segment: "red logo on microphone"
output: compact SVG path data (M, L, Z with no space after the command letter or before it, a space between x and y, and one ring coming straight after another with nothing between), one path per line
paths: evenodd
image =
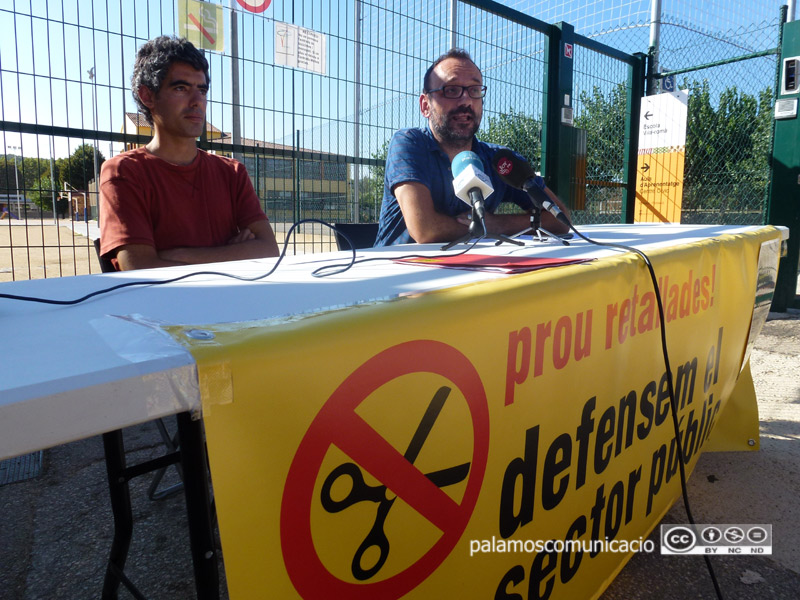
M504 176L510 174L513 169L513 163L510 159L503 157L498 161L497 166L497 171L499 174Z

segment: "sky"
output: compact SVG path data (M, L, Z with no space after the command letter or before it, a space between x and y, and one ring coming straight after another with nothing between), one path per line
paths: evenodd
M355 109L355 0L272 0L267 10L257 15L243 10L235 0L215 0L211 3L225 7L225 31L229 36L231 5L236 6L239 21L242 136L291 145L299 130L302 147L350 155L357 153L369 155L390 131L420 120L415 105L420 76L429 60L448 48L448 0L365 0L362 4L362 71L370 74L369 81L362 82L361 99L365 128L358 152L354 146L353 124ZM0 119L12 122L40 123L80 129L95 129L121 132L124 112L136 112L129 90L130 73L137 48L149 37L177 32L176 0L0 0ZM646 44L650 9L649 0L555 0L505 0L507 6L547 22L570 21L578 32L615 45ZM779 0L705 0L662 0L662 21L673 23L676 31L688 28L709 32L729 31L757 21L776 21ZM292 23L327 34L327 75L273 65L275 23ZM208 121L225 132L232 129L231 61L229 48L223 54L208 52L212 79ZM2 132L4 147L22 145L24 156L50 157L51 141L45 137ZM487 16L488 30L475 23L462 24L477 47L477 36L502 38L502 31L496 31L498 21ZM55 156L68 156L83 140L55 138ZM496 103L516 104L524 89L493 98ZM102 141L99 150L107 157L120 149ZM542 42L532 35L528 47L518 49L521 56ZM539 77L525 73L514 74L511 61L505 61L514 78ZM487 49L475 49L493 58L490 42ZM474 9L461 7L462 14L475 14ZM629 53L647 48L622 48ZM94 66L95 80L88 75Z

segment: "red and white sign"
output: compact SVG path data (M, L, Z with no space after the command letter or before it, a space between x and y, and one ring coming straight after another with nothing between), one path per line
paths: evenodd
M237 0L238 4L248 11L256 13L260 13L265 11L269 6L272 0Z
M281 510L281 541L286 569L293 583L303 598L347 598L355 600L395 599L409 592L436 570L455 547L468 523L477 502L487 463L489 437L488 406L484 388L477 371L465 356L449 345L432 340L417 340L394 346L371 358L352 373L330 397L310 426L295 455L286 479ZM372 583L361 584L344 581L328 571L320 559L315 548L310 516L315 487L321 463L330 446L339 447L366 471L378 479L442 532L439 540L421 554L419 560L392 576ZM463 395L471 416L474 440L470 469L465 492L460 503L451 498L370 427L356 411L361 403L379 388L397 378L416 373L435 373L450 381Z
M572 59L573 57L573 45L565 42L564 47L564 57Z

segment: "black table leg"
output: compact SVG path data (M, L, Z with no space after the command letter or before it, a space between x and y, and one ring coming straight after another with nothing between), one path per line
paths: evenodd
M181 413L177 415L181 459L192 555L198 600L219 600L219 580L218 563L214 541L206 455L202 424L201 420L192 420L190 413Z
M123 572L132 536L133 523L129 489L127 479L125 475L125 459L122 430L116 430L103 434L103 439L110 495L110 499L114 522L114 535L102 592L102 600L116 600L118 590L121 580L118 574Z
M130 467L126 463L122 429L103 434L103 440L111 505L114 522L114 534L101 596L103 600L117 600L119 587L121 582L137 600L145 598L124 573L133 530L133 520L129 487L128 483L131 478L163 468L180 460L183 471L184 484L192 559L198 600L219 600L219 575L214 536L205 445L201 420L192 420L190 413L182 413L177 415L180 450Z

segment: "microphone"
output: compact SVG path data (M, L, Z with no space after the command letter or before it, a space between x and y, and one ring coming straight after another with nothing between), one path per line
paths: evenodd
M462 151L454 157L451 167L454 178L453 183L455 195L474 209L479 221L483 223L485 216L484 199L492 194L494 190L488 177L483 171L483 165L480 159L473 151Z
M545 192L545 184L543 179L535 173L528 162L515 153L507 149L499 149L493 157L493 167L504 182L513 187L524 190L529 196L535 205L546 210L565 225L570 226L569 220L556 204L552 202Z

